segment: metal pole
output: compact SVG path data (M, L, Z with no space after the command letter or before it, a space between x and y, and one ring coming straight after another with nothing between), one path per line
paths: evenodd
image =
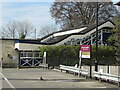
M35 30L35 40L36 38L36 28Z
M92 78L92 58L91 60L92 56L92 46L90 44L90 78Z
M79 64L78 68L79 70L78 77L80 77L80 75L81 63L82 59L81 61L82 56L81 58L82 54L81 56L82 52L80 49L79 56L80 60L79 58Z
M96 56L95 67L95 71L98 71L98 2L96 2L96 11L97 9L96 14Z

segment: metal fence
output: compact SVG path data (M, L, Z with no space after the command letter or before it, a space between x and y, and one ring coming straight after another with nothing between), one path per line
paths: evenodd
M106 66L100 65L98 66L98 70L99 72L101 68L103 71L103 73L108 73L116 75L118 75L119 71L118 73L118 67L120 66ZM82 66L81 68L89 71L90 73L90 66ZM92 66L92 75L95 70L95 66Z

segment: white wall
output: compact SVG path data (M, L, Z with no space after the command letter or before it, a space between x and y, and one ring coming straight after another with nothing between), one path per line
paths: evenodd
M15 50L17 48L19 50L39 50L39 47L44 46L40 44L35 44L23 43L15 43Z

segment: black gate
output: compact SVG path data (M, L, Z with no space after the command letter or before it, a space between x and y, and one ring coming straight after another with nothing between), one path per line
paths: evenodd
M39 51L20 51L19 54L19 67L38 67L41 62L42 64L43 60L41 56L40 57Z

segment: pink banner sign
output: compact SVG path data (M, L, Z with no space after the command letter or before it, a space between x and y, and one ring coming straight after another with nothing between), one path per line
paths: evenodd
M90 45L80 45L80 51L82 51L81 57L84 58L90 58Z
M80 45L80 50L83 52L90 52L90 45Z

